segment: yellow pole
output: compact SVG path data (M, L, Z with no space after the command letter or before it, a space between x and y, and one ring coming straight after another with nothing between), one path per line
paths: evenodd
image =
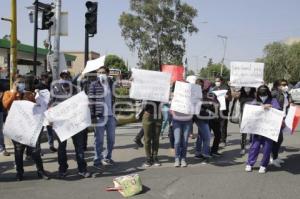
M11 62L10 79L10 86L12 89L13 82L16 75L17 69L17 4L16 0L11 0L11 33L10 38L11 46L10 50L11 58Z

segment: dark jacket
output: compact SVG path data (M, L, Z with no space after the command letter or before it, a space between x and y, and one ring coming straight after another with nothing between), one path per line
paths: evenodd
M66 100L70 98L78 93L77 90L76 86L73 85L71 81L66 81L60 80L52 86L51 93L51 98L49 104L49 106L55 106Z
M284 109L284 103L285 97L283 92L279 90L275 89L271 92L273 98L277 99L278 102L281 108L279 109L282 110ZM289 93L288 95L288 101L290 98Z
M89 108L90 106L91 116L93 118L98 117L102 117L104 114L104 108L103 103L105 103L104 88L101 82L97 79L97 80L92 82L89 87L88 91L88 95L90 103ZM113 92L113 82L109 77L108 80L109 85L112 95L112 102L111 106L112 108L114 107L115 99Z

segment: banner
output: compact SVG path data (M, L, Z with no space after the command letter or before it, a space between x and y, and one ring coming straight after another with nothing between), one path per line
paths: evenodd
M199 114L200 112L201 107L202 91L200 86L199 85L182 82L177 81L175 86L174 95L171 105L171 110L181 113L186 114Z
M254 87L256 88L263 84L264 68L264 63L248 62L231 62L230 77L230 82L231 86L236 87Z
M169 102L170 88L171 79L171 75L168 73L154 71L135 69L132 70L132 75L133 81L131 85L130 94L130 98L142 100L146 100L164 102Z
M219 110L222 111L227 109L226 104L226 98L225 98L228 91L229 90L220 90L218 91L213 91L213 92L217 97L218 100L220 104L220 106Z
M281 129L282 123L284 116L284 112L272 108L268 110L266 110L261 106L250 105L246 104L244 108L241 127L241 133L254 134L260 135L266 137L275 141L276 143L278 140L279 134Z
M171 79L172 83L177 82L175 81L180 81L184 80L183 77L184 72L184 68L183 66L173 65L162 65L162 72L166 72L171 74Z
M56 106L49 109L45 113L46 119L51 123L53 123L53 128L59 138L62 142L70 138L91 125L91 118L90 113L88 96L83 91Z
M23 144L28 146L35 147L39 136L43 126L44 116L43 112L36 112L36 104L29 101L22 100L20 101L14 101L9 111L4 127L4 132L3 130L4 135L15 141Z

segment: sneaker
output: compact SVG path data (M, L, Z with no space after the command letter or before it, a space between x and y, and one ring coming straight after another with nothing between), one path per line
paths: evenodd
M220 157L222 155L220 153L216 152L212 152L211 155L213 157Z
M23 181L23 174L21 173L17 173L16 176L16 180L19 181Z
M10 156L10 153L5 150L4 150L0 152L1 155L6 156Z
M271 165L276 166L274 167L280 168L281 166L280 161L279 163L278 159L274 160L272 160Z
M222 142L221 144L220 142L220 147L226 148L225 147L227 146L226 142Z
M266 172L266 167L260 166L260 168L258 172L261 174L267 173Z
M84 178L90 178L91 177L91 173L90 173L86 171L84 172L78 172L78 175Z
M197 155L195 155L194 158L198 160L204 159L204 156L201 154Z
M204 154L202 155L204 159L212 159L212 156L210 155L206 155Z
M147 168L147 167L151 167L152 165L151 161L148 159L147 159L143 165L143 166Z
M245 170L247 172L252 172L252 166L248 165L246 165Z
M137 145L138 147L142 148L144 146L141 140L139 139L134 139L134 141Z
M157 166L161 166L161 164L159 160L157 159L159 158L154 158L153 165L154 166L159 167Z
M49 180L50 178L48 174L44 171L37 171L37 173L38 177L45 180Z
M281 164L285 163L283 162L285 161L279 158L277 158L277 161Z
M242 156L246 154L246 150L244 149L243 148L240 152L240 156L241 154Z
M114 161L111 159L105 159L101 160L102 165L107 166L113 166L114 165Z
M176 158L175 160L174 167L180 167L180 162L179 158Z
M181 162L181 167L187 167L187 163L185 159L182 159Z
M50 151L54 153L58 151L57 150L54 146L50 146L49 149Z
M63 179L68 176L66 175L68 174L65 170L65 172L60 172L59 171L58 176L59 179Z

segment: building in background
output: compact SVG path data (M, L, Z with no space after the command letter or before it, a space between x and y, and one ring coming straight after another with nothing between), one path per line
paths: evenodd
M28 45L20 43L18 43L17 66L17 70L19 74L24 75L28 75L33 74L33 54L34 50L33 46ZM0 39L0 78L4 79L8 77L8 73L10 66L10 41L6 39ZM42 73L47 71L47 58L48 50L44 48L38 48L37 53L37 76L40 76ZM77 57L69 54L65 54L65 57L66 61L69 66L67 67L72 67L73 64Z
M85 67L84 63L84 59L85 55L84 56L84 51L66 51L65 54L71 55L76 57L76 61L75 59L74 63L70 62L67 61L67 65L68 69L71 73L72 75L76 75L80 73L84 68ZM100 57L100 53L94 52L95 51L90 51L89 54L89 60L91 60L96 59Z

